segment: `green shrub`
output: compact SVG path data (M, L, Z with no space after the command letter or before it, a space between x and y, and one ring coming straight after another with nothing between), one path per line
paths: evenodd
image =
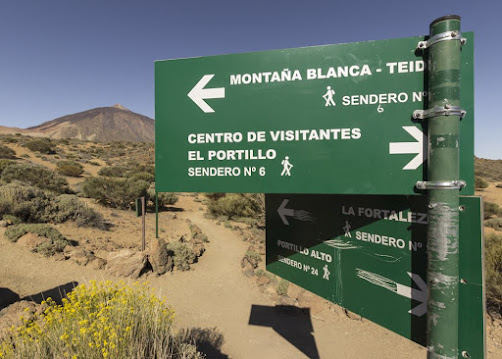
M487 306L489 311L494 311L498 314L500 314L502 309L502 235L491 233L485 237L485 258L486 280L486 296Z
M39 139L34 139L27 142L24 146L34 152L39 152L43 154L54 154L55 152L53 148L53 144L51 140L47 138L37 138Z
M74 221L79 227L92 227L104 230L108 228L102 215L86 205L74 195L63 194L55 198L55 199L51 204L49 217L48 221L55 223L61 223L70 220Z
M128 162L124 165L129 169L129 174L131 175L136 173L145 172L155 175L155 167L150 165L139 164L136 162Z
M6 214L2 216L2 220L9 221L11 224L16 225L21 223L23 221L17 217L13 215Z
M217 193L206 193L204 194L208 199L213 200L218 200L218 199L223 197L227 194L223 193L215 192Z
M134 181L123 179L118 179L103 177L87 177L82 186L82 191L85 196L96 199L98 203L114 208L127 209L133 208L134 200L147 195L147 190L150 184L142 180Z
M502 231L502 218L491 218L493 219L489 219L484 222L484 225L487 227L493 228L498 231Z
M101 229L106 229L106 225L104 219L101 214L88 207L74 195L63 194L58 196L48 193L36 188L27 186L21 183L11 183L0 187L0 216L6 217L10 215L18 218L21 222L42 223L61 223L70 220L75 221L78 226L93 227Z
M245 253L245 257L246 257L253 261L257 262L261 262L262 260L260 254L256 252L252 251L248 251Z
M277 278L273 274L262 269L258 269L255 271L255 275L259 277L264 276L268 278L271 282L275 283L277 282Z
M43 218L46 212L46 208L50 207L52 201L54 197L37 188L28 186L22 183L14 182L0 187L0 216L11 215L18 217L22 222L44 222Z
M10 159L15 158L16 154L16 152L9 147L2 145L0 145L0 158L6 159Z
M57 142L58 144L63 145L69 145L70 143L69 139L65 138L60 138L62 139L58 139Z
M497 216L502 212L500 207L495 203L487 201L484 201L484 219L488 219L489 218L493 215Z
M246 217L259 218L264 216L264 198L262 194L232 193L223 196L214 198L208 197L208 208L211 214L217 216L223 215L231 219L235 217Z
M17 143L20 141L17 138L13 137L6 137L2 140L6 143Z
M43 302L43 311L38 311L18 327L14 327L0 344L0 358L10 359L19 358L87 358L91 359L108 358L112 359L133 358L201 359L206 357L195 348L194 335L188 332L177 333L174 328L174 311L146 285L135 283L131 286L120 283L90 281L89 285L79 285L62 300L62 305L58 305L50 298Z
M46 256L51 256L58 252L62 252L65 247L70 244L57 229L50 225L46 224L20 224L8 227L5 233L6 238L13 242L17 242L18 239L28 233L33 233L48 238L48 240L36 247L34 251L42 254Z
M102 165L98 162L96 161L91 161L93 160L89 161L89 164L93 166L100 166Z
M172 192L161 192L159 193L158 194L158 204L159 208L165 207L166 206L173 205L177 202L179 198L177 194ZM155 205L155 189L149 188L151 189L148 189L147 193L148 201L149 199L154 207Z
M130 180L135 181L139 180L143 180L147 182L151 183L155 181L155 175L148 172L137 172L127 176Z
M173 205L177 202L179 198L177 194L172 192L160 192L162 193L158 193L158 200L159 206L164 207L164 206Z
M484 178L477 176L475 176L475 188L477 189L481 189L486 188L490 185L489 184Z
M169 253L173 256L174 264L178 270L186 271L190 269L190 265L194 263L196 259L196 256L186 243L176 242L169 242L166 247Z
M1 175L5 168L6 168L11 165L15 163L16 162L6 159L0 159L0 175Z
M277 294L282 296L286 296L288 291L289 286L289 282L287 280L281 279L278 283L276 289Z
M114 166L110 167L105 167L101 168L98 172L98 175L108 177L125 177L128 171L126 167L118 166Z
M43 166L20 163L14 163L16 164L8 165L2 172L0 178L7 183L15 181L20 181L42 189L52 191L57 194L68 193L71 191L65 178L62 177L55 172Z
M84 172L83 167L80 163L72 161L60 161L56 164L57 168L57 172L61 174L62 175L74 177L78 177Z

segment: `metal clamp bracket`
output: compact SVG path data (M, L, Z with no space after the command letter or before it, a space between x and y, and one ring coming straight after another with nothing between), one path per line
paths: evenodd
M422 41L418 42L417 49L425 49L440 41L453 40L459 40L462 46L463 45L467 42L467 39L462 37L461 33L457 31L446 31L448 32L439 33L431 37L426 41Z
M418 181L416 184L416 188L420 190L439 189L454 190L458 190L466 186L466 182L462 180L455 180L453 181Z
M433 117L444 116L460 116L461 119L466 115L466 111L461 109L461 107L457 106L452 106L449 104L447 104L442 107L435 107L430 109L424 110L415 110L413 113L413 119L421 120Z

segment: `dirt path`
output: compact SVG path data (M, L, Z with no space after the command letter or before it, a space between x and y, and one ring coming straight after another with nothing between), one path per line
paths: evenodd
M151 275L147 278L153 288L159 290L176 310L178 324L184 327L216 328L224 337L220 355L210 356L218 358L268 359L281 358L380 358L426 358L426 351L419 346L370 322L349 319L339 311L325 310L310 316L300 312L277 311L274 303L242 274L240 262L248 244L237 237L234 232L205 218L199 204L188 196L182 196L178 205L186 210L177 214L179 219L189 219L200 227L210 240L205 253L191 271L183 272L178 271L159 277ZM6 287L23 296L39 292L74 281L82 283L91 279L113 279L103 271L96 271L68 261L54 261L29 252L6 240L0 230L0 287ZM165 234L169 233L169 213L160 213L161 227L165 227ZM155 215L149 214L148 222L151 229ZM249 325L252 310L252 321L263 325ZM149 238L154 238L150 229Z
M202 257L196 269L197 275L187 272L174 274L171 279L159 278L151 283L168 290L166 294L169 301L176 308L180 319L186 325L216 327L224 333L225 341L222 351L234 358L296 358L315 357L316 345L320 358L391 358L397 349L403 354L400 358L412 358L423 357L425 352L416 345L393 335L386 335L382 329L367 322L354 321L333 312L323 312L312 318L313 338L308 328L308 317L298 314L279 313L273 308L276 304L250 285L249 280L241 273L240 262L248 244L235 237L234 233L228 229L204 218L201 211L184 213L180 216L189 218L201 228L211 241L209 248L210 254ZM249 325L252 306L263 309L263 316L258 315L254 320L268 322L271 326L261 326ZM291 340L309 355L307 356L271 328L273 324L286 336L297 336ZM188 306L187 299L191 302Z

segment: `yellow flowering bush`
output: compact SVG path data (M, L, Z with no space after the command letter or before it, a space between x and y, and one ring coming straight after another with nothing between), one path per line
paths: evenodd
M81 358L85 359L104 358L203 358L203 354L197 352L195 346L175 335L172 327L174 315L174 310L153 294L146 283L129 286L122 282L115 284L109 281L103 282L90 281L89 285L79 285L62 300L62 305L57 304L49 298L43 305L41 312L33 317L24 321L23 325L11 328L10 336L0 343L0 359L21 358Z

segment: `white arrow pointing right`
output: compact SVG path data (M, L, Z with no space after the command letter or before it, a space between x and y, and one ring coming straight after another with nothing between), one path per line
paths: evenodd
M419 317L423 315L427 312L427 285L423 279L419 275L409 272L407 272L420 289L417 289L402 285L403 284L396 283L397 287L396 291L399 295L422 302L420 304L409 311L409 313Z
M407 272L408 274L417 285L419 289L412 288L398 283L393 280L375 273L356 268L357 276L362 279L393 292L394 292L404 297L415 300L421 303L407 312L419 317L423 316L427 311L427 296L428 290L427 285L421 277L415 273Z
M399 142L389 143L389 154L417 154L414 158L403 167L403 170L414 170L418 168L425 160L425 152L424 148L427 142L427 137L421 130L414 126L403 126L402 128L417 140L417 142Z

